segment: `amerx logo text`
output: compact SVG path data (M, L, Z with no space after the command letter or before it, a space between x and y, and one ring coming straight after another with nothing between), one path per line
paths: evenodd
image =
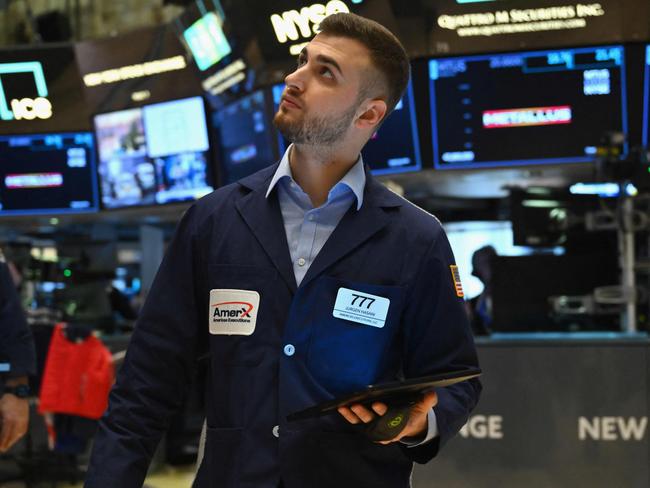
M251 314L254 309L254 305L248 302L238 301L231 301L227 302L221 302L213 305L214 309L212 316L212 322L229 322L236 321L247 322L253 319Z

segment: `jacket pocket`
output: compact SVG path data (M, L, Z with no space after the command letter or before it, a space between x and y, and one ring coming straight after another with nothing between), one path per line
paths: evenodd
M208 427L206 433L206 442L204 455L192 488L235 488L239 486L239 480L240 458L239 454L242 435L242 429L236 428L212 428Z
M357 283L330 277L321 277L317 283L310 343L307 355L307 366L311 374L327 389L334 394L346 393L375 382L386 368L390 359L390 351L399 348L395 336L399 326L402 304L403 287ZM352 314L348 314L349 319L333 314L340 288L389 300L387 310L378 316L386 318L382 325L369 325L356 320Z

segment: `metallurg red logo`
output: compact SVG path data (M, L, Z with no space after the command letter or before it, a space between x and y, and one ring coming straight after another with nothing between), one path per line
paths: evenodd
M562 106L553 106L495 110L483 111L483 126L487 129L532 126L568 124L572 123L572 110L571 106L564 105Z
M229 301L227 302L222 302L211 305L215 308L214 309L212 317L212 322L250 322L253 318L251 314L254 310L254 306L252 303L240 301Z

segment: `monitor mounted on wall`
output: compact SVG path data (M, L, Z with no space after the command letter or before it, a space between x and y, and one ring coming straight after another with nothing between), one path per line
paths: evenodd
M68 133L28 134L9 136L0 136L0 216L82 213L97 211L98 207L94 144L92 132L70 132Z
M210 147L203 99L199 96L169 101L114 112L96 115L94 119L98 147L100 184L103 207L108 208L153 205L195 200L213 190L213 181L210 159Z
M477 168L555 163L594 162L597 147L605 133L614 131L627 133L625 55L623 46L600 46L540 51L506 53L434 59L429 61L429 84L434 166L439 169L458 168Z

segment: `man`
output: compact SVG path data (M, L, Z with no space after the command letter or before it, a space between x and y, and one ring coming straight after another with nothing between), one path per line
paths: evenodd
M12 276L9 268L0 250L0 452L7 452L27 431L29 420L29 410L28 397L30 393L28 383L28 375L35 374L35 353L31 333L26 322Z
M475 335L489 335L491 327L492 319L492 263L497 255L496 249L490 245L486 245L475 251L472 256L472 275L477 277L482 283L484 287L481 293L467 302L471 326Z
M476 357L467 318L452 275L453 256L438 220L380 186L364 169L359 151L403 95L409 76L408 58L398 40L380 25L351 14L336 14L323 20L320 32L301 53L296 70L286 78L286 88L274 123L292 143L281 163L220 189L193 206L182 219L144 307L97 438L86 487L141 487L149 460L172 412L179 407L197 357L209 355L206 416L207 430L205 453L195 481L195 487L316 488L349 487L408 487L413 461L426 462L461 428L478 399L480 385L474 380L428 394L413 409L403 436L384 445L369 441L356 426L384 413L387 405L352 405L326 417L289 423L285 418L291 413L369 384L475 366ZM349 315L343 319L335 304L357 295L382 305L371 323Z

